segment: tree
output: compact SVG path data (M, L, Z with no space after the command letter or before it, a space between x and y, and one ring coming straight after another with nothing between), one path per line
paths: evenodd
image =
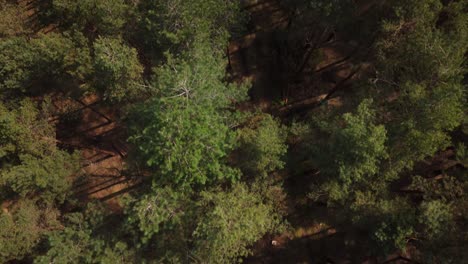
M2 227L0 230L0 262L7 262L13 260L20 260L31 255L33 253L43 234L49 231L60 227L60 222L57 220L60 214L56 208L45 206L38 206L34 200L23 200L9 207L8 212L0 212L0 223Z
M38 58L25 38L10 38L0 42L1 58L0 70L1 76L0 88L2 92L2 94L8 91L8 89L21 89L25 90L28 82L31 82L34 77L28 68L31 67Z
M86 0L79 3L69 0L50 0L40 4L39 15L44 24L57 23L62 29L69 30L77 30L86 34L104 34L102 35L118 34L130 19L134 5L124 0Z
M117 235L111 238L104 239L99 232L99 220L96 219L92 220L88 218L92 216L86 214L87 210L85 210L85 214L79 213L74 213L64 216L66 227L60 230L56 230L47 234L47 242L45 245L47 252L42 255L37 255L34 260L34 263L65 263L69 264L76 263L103 263L107 264L118 263L130 263L138 261L133 254L134 252L128 249L128 245L124 242L120 241L112 241ZM98 218L102 217L102 208L98 213Z
M395 189L406 179L416 163L450 145L450 132L460 125L463 119L463 107L466 103L462 81L464 72L463 57L466 52L466 17L459 2L444 3L436 1L394 1L382 4L388 11L378 23L380 27L373 49L376 79L372 79L371 87L364 85L366 98L371 97L378 108L370 112L365 103L360 104L356 115L344 114L343 119L345 124L337 127L337 122L324 119L319 122L315 138L325 139L332 144L330 148L318 144L313 159L318 166L321 175L317 177L311 197L321 200L325 195L327 202L336 201L345 215L367 232L369 240L377 244L376 253L385 254L405 248L410 237L424 239L430 244L438 240L433 236L449 223L453 210L441 201L424 201L421 205L406 197L396 197ZM437 191L436 197L451 197L459 195L460 189L448 178L440 182L453 187L451 192ZM435 186L419 181L416 185L425 190L423 195L433 195Z
M438 0L432 1L413 1L408 6L406 1L398 1L392 4L392 12L382 24L382 33L377 40L376 49L378 72L375 81L379 90L375 100L384 101L387 120L387 126L389 138L393 145L389 146L390 159L392 163L389 174L397 175L401 170L411 168L414 163L448 146L450 142L448 132L459 126L463 119L464 113L463 109L466 102L462 81L465 70L463 68L463 56L466 52L468 28L466 26L466 14L462 11L463 3L452 2L445 6ZM386 100L392 94L397 95L396 100ZM449 18L440 19L444 12Z
M15 3L13 3L7 0L0 0L0 37L4 37L21 35L31 33L31 29L27 25L25 22L27 20L25 8Z
M338 130L332 137L332 152L337 154L335 160L338 161L338 168L340 179L347 183L360 180L367 175L373 175L377 173L379 161L386 156L385 146L386 136L386 131L384 125L375 125L375 113L371 108L372 101L366 100L360 104L355 115L349 113L342 115L345 122L345 127Z
M419 238L417 245L420 251L416 259L429 263L442 262L450 263L467 257L463 248L466 243L468 237L464 225L466 222L464 215L466 215L467 190L466 177L461 175L457 176L444 175L442 179L427 178L416 176L412 178L412 183L410 188L421 193L422 202L418 206L418 217L419 223L416 236Z
M245 174L259 176L265 176L272 171L283 168L284 164L283 157L287 151L287 147L285 143L286 135L284 127L279 124L277 120L273 119L270 115L265 115L260 117L261 120L258 121L238 131L239 136L238 140L239 144L239 158L240 166Z
M211 46L216 53L224 53L225 49L225 45L229 37L229 33L237 31L235 28L242 24L243 16L240 10L240 3L235 1L211 0L198 0L194 1L172 0L164 0L162 1L144 1L140 3L139 8L140 12L139 25L140 30L137 34L145 36L143 39L147 53L154 59L161 59L161 54L167 50L176 54L190 47L200 34L205 34L208 40L205 44Z
M378 181L383 179L374 178L379 172L380 168L380 164L387 156L385 144L386 140L386 131L384 125L376 125L375 111L372 107L372 100L365 100L359 104L356 114L347 113L342 116L342 119L333 124L328 124L322 128L330 133L329 146L324 146L313 149L312 154L326 178L323 186L332 201L343 201L353 196L348 192L354 192L361 188L357 186L370 186L374 180Z
M58 34L52 33L45 35L40 35L36 38L29 40L24 37L13 37L0 41L0 91L2 91L2 97L10 95L27 94L33 94L42 93L48 89L60 87L66 91L75 90L79 89L90 73L91 69L91 59L84 39L81 34Z
M138 55L136 50L126 45L121 39L107 38L98 38L94 43L94 64L96 81L95 82L99 90L103 91L104 97L105 98L112 101L120 101L124 98L131 98L136 96L141 89L142 85L141 83L143 68L138 59Z
M207 213L202 213L194 232L194 255L197 260L213 263L228 263L239 262L241 258L250 255L251 251L247 248L267 233L277 231L280 226L282 221L281 217L270 203L265 203L264 196L260 193L253 192L243 184L236 184L229 192L205 192L201 194L200 207Z
M194 204L190 200L186 191L167 187L162 188L153 188L150 194L147 194L128 203L127 212L127 220L130 225L136 226L141 233L142 231L141 240L143 244L147 243L164 231L177 228L177 226L183 224L183 217L186 217L190 210L193 210Z
M155 188L141 199L134 199L127 208L128 222L131 228L136 227L138 231L135 235L140 238L140 248L157 253L152 255L153 259L159 262L185 262L190 260L213 263L233 263L250 254L249 246L255 242L267 233L279 231L283 226L282 213L280 206L284 197L278 193L277 186L269 184L253 184L250 189L244 184L236 184L226 190L218 188L206 190L200 193L185 189L174 189L169 187Z
M242 90L233 85L226 85L222 79L224 74L221 59L211 53L206 42L202 41L195 44L195 48L179 58L168 57L168 64L155 69L155 78L152 82L153 92L156 96L136 108L129 118L131 136L129 140L138 147L137 157L150 167L156 169L154 181L187 185L202 185L224 180L234 181L239 178L239 173L234 169L227 166L227 156L234 147L234 133L229 129L231 112L229 106L243 98Z
M0 104L0 161L2 164L0 171L0 187L5 190L12 192L23 197L38 196L45 201L50 202L56 201L63 202L70 186L71 181L67 178L78 170L79 158L77 153L71 154L57 148L54 127L48 122L46 113L38 110L31 101L25 100L17 109L11 110Z
M347 232L354 232L354 237L352 238L366 253L370 251L373 255L384 258L391 254L405 249L409 240L417 234L418 216L416 208L404 197L396 197L391 193L376 193L373 189L356 191L352 196L352 202L342 209L340 214L343 218L341 223Z
M426 226L427 233L429 237L433 238L439 236L446 230L447 230L450 225L452 219L452 215L450 205L445 204L441 201L437 200L432 200L434 201L424 202L421 204L422 216L421 220L422 224Z

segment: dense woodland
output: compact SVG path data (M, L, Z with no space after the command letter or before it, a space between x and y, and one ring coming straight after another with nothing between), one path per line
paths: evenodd
M464 0L75 0L0 0L0 251L0 263L428 263L468 263L468 140L467 95L468 2Z

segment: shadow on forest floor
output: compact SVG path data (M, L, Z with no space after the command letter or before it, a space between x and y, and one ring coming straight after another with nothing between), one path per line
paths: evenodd
M125 130L122 125L118 123L118 109L114 109L103 104L98 96L92 93L79 99L68 98L60 94L53 97L53 104L60 114L51 120L56 123L57 131L57 138L61 147L67 149L80 151L82 158L81 176L74 180L73 194L82 201L93 199L105 200L114 209L120 208L116 193L121 194L139 184L142 178L125 175L125 158L128 152Z

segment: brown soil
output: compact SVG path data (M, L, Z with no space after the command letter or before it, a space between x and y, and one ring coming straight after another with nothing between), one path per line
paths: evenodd
M252 85L250 94L255 106L266 111L282 114L287 114L299 108L312 108L316 106L339 84L341 88L356 78L358 74L348 77L353 71L353 64L348 61L356 49L352 44L332 41L324 44L313 51L312 56L306 56L307 51L303 50L300 58L295 58L296 62L291 62L291 55L289 51L292 47L304 46L304 43L298 43L295 35L285 34L289 21L289 16L276 0L266 0L260 1L248 0L243 3L250 16L250 32L241 38L232 41L228 46L229 70L233 80L238 82L251 81ZM333 106L341 106L340 96L335 95L331 98L326 98L329 104ZM295 72L300 69L299 73Z
M120 208L117 195L138 183L136 178L127 176L124 172L125 166L124 160L127 155L128 147L125 141L126 137L124 130L118 122L118 110L105 106L96 94L90 94L78 99L67 98L62 94L58 94L52 99L58 115L50 121L56 122L57 128L57 138L61 146L67 149L80 151L82 158L82 168L79 177L75 179L74 195L84 202L93 199L105 200L115 211Z

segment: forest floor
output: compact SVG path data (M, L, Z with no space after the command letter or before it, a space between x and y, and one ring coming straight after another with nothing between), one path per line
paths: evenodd
M113 210L120 210L118 195L128 190L139 183L139 178L131 177L125 173L125 164L124 160L127 155L128 149L126 142L125 130L117 120L118 110L105 105L96 94L89 94L79 99L72 99L57 93L52 99L53 104L59 114L54 120L57 127L57 138L61 147L81 153L82 161L82 168L74 182L73 194L83 203L93 199L105 200Z

